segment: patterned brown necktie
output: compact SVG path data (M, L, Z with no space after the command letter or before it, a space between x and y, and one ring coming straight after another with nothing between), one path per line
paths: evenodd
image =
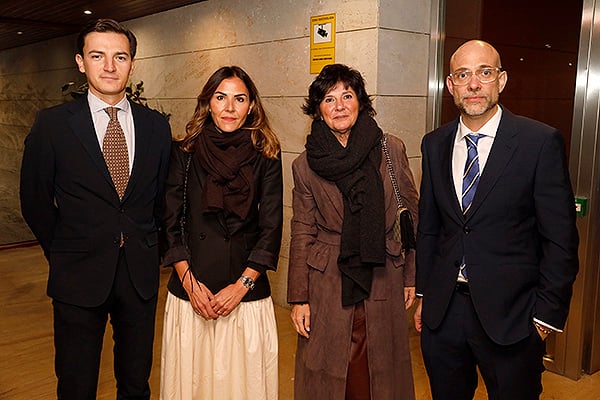
M104 109L110 117L103 143L103 152L106 163L119 197L122 198L128 183L129 177L129 159L127 146L122 128L117 118L117 113L120 108L112 107L108 107Z

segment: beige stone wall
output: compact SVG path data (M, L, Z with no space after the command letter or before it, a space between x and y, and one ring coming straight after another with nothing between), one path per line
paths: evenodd
M126 22L138 37L139 45L133 82L143 80L149 104L172 114L170 122L175 136L181 136L195 106L196 97L209 75L220 66L233 64L241 66L251 75L259 90L272 123L282 142L285 186L284 204L285 210L283 243L278 273L270 275L273 285L273 297L278 304L285 304L289 242L289 223L291 216L291 163L303 149L310 122L302 113L300 107L314 76L309 73L309 22L311 16L336 12L337 24L336 62L351 65L363 73L369 93L373 95L378 113L377 120L385 131L398 135L406 141L415 177L420 177L420 140L425 130L430 9L428 0L304 0L210 0L205 2ZM67 80L81 79L73 67L72 37L1 53L0 61L0 147L9 146L12 154L10 161L0 157L2 180L4 186L4 160L10 163L12 172L18 170L22 140L33 120L35 110L48 104L62 101L60 86ZM12 196L11 211L18 207L14 196L19 179L13 177L10 183L8 196L4 194L4 187L0 187L0 197ZM17 109L3 102L19 96L19 90L27 92Z
M75 68L72 40L60 39L0 52L0 245L8 243L19 242L34 239L23 221L20 212L18 196L19 174L24 139L34 121L36 111L40 109L63 101L61 87L63 83L78 77Z

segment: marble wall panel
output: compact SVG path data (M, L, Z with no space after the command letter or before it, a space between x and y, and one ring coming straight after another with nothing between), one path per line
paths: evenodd
M293 178L292 173L292 163L299 155L295 153L282 153L283 179L284 187L283 202L284 206L292 207L292 190L294 186Z
M429 35L382 29L379 35L378 74L378 94L385 95L397 95L426 96L428 88L429 48Z
M183 138L185 135L185 126L192 116L196 106L197 101L195 99L150 99L148 102L148 106L153 109L172 115L169 117L169 121L171 128L173 137L177 139Z
M131 79L133 82L144 81L144 95L148 98L178 98L195 99L200 92L207 79L216 68L215 63L215 57L211 57L211 52L195 52L182 54L168 55L162 57L137 60Z
M25 137L28 132L28 127L24 126L7 125L7 124L0 123L0 149L3 149L0 152L0 168L6 168L7 163L6 162L7 159L20 161L20 156L7 155L7 150L11 150L21 152L23 151ZM12 168L7 169L13 172L18 172L17 164ZM9 164L13 164L12 160Z
M272 292L271 295L274 303L281 306L287 306L287 287L288 269L289 259L286 257L280 255L279 261L278 268L276 272L268 272L268 274Z
M291 207L284 207L284 216L282 241L278 266L277 272L268 274L272 288L272 296L275 303L279 305L287 305L287 283L289 259L290 233L290 224L292 216L292 211Z
M364 78L367 92L372 95L377 94L378 70L379 63L378 54L378 29L367 29L359 31L345 33L341 33L337 36L336 49L336 62L348 65L358 70Z
M14 74L19 75L25 73L71 68L75 65L75 47L76 35L69 36L55 39L30 45L2 51L2 57L0 57L0 76Z
M273 128L281 142L283 152L296 155L303 151L306 140L306 136L310 129L311 119L302 112L301 107L304 102L304 97L263 97L263 103Z
M35 118L35 114L42 108L43 108L56 103L55 102L38 99L16 100L13 99L9 100L0 100L0 124L12 126L30 127L32 125ZM0 134L4 133L1 130Z
M226 65L237 65L243 68L253 79L262 96L303 96L312 79L309 73L308 39L262 43L233 48L212 49L138 60L132 77L134 81L152 82L152 87L145 88L145 94L150 97L196 98L209 76L220 67Z
M379 10L380 18L380 27L406 31L426 33L430 33L431 7L431 0L423 0L419 1L409 0L380 0L380 6Z
M421 158L420 156L418 157L409 157L409 164L414 178L417 191L419 190L422 176L421 162Z
M19 194L19 178L24 139L30 128L26 126L7 125L0 122L0 237L0 244L14 242L20 242L34 239L33 236L22 219L20 211Z
M5 100L25 100L40 99L61 102L67 99L62 94L61 89L64 84L74 81L80 83L85 81L84 77L72 67L71 69L49 70L30 73L25 73L18 75L10 75L0 76L0 99Z
M426 125L427 99L424 97L378 96L376 99L376 109L378 112L376 118L379 125L384 131L395 135L399 137L405 142L407 149L407 153L409 157L420 157L420 148L421 140L426 131Z
M222 0L203 2L147 17L127 22L127 26L135 33L139 40L139 58L183 52L230 47L237 47L249 44L306 37L310 36L309 27L310 17L323 14L336 13L336 28L338 32L362 29L376 26L377 16L377 0L332 0L327 2L310 0Z

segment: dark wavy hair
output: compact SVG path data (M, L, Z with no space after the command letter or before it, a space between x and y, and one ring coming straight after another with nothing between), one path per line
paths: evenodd
M309 87L309 92L302 109L305 114L310 116L314 119L320 119L321 115L319 107L328 92L336 86L340 82L345 85L345 88L351 87L356 94L360 105L359 112L366 111L372 118L377 114L373 107L371 98L366 92L364 79L360 73L356 70L343 64L331 64L325 66Z
M249 99L252 105L250 113L247 117L243 127L252 131L252 141L255 149L268 158L277 158L280 150L280 143L271 126L261 101L259 93L254 83L248 74L241 68L237 66L224 66L215 71L209 78L197 98L197 104L193 116L186 125L186 136L182 139L180 144L182 149L187 152L193 152L196 140L201 133L206 123L212 119L209 111L210 107L210 101L219 86L223 80L236 77L243 81L249 93Z
M130 46L130 55L131 59L134 59L137 51L137 40L134 34L128 29L113 19L97 19L90 22L83 27L78 36L76 54L83 56L84 52L85 38L89 33L96 32L104 33L105 32L112 32L125 35L128 39Z

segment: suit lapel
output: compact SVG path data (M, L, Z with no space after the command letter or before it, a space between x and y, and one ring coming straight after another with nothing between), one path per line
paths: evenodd
M139 183L141 177L147 164L148 155L151 144L151 127L149 123L149 118L146 118L144 114L147 112L144 108L130 101L130 105L133 117L135 134L135 148L134 159L132 169L127 187L123 196L123 201L125 201L129 195L134 189L136 184Z
M518 145L517 136L517 131L514 124L514 116L506 108L502 108L503 113L502 118L487 161L481 176L473 201L471 208L466 216L467 219L477 212L478 208L483 204L485 199L494 186L506 167L509 163Z
M454 212L457 219L462 221L463 217L462 208L454 187L453 170L452 160L455 137L457 132L459 119L456 119L455 122L448 124L440 146L439 161L442 167L441 174L442 183L440 187L444 188L445 194L444 198L447 199L451 208Z
M110 176L95 130L86 94L78 100L70 103L70 110L73 114L69 121L69 123L74 134L80 141L82 145L100 172L113 189L114 185Z

